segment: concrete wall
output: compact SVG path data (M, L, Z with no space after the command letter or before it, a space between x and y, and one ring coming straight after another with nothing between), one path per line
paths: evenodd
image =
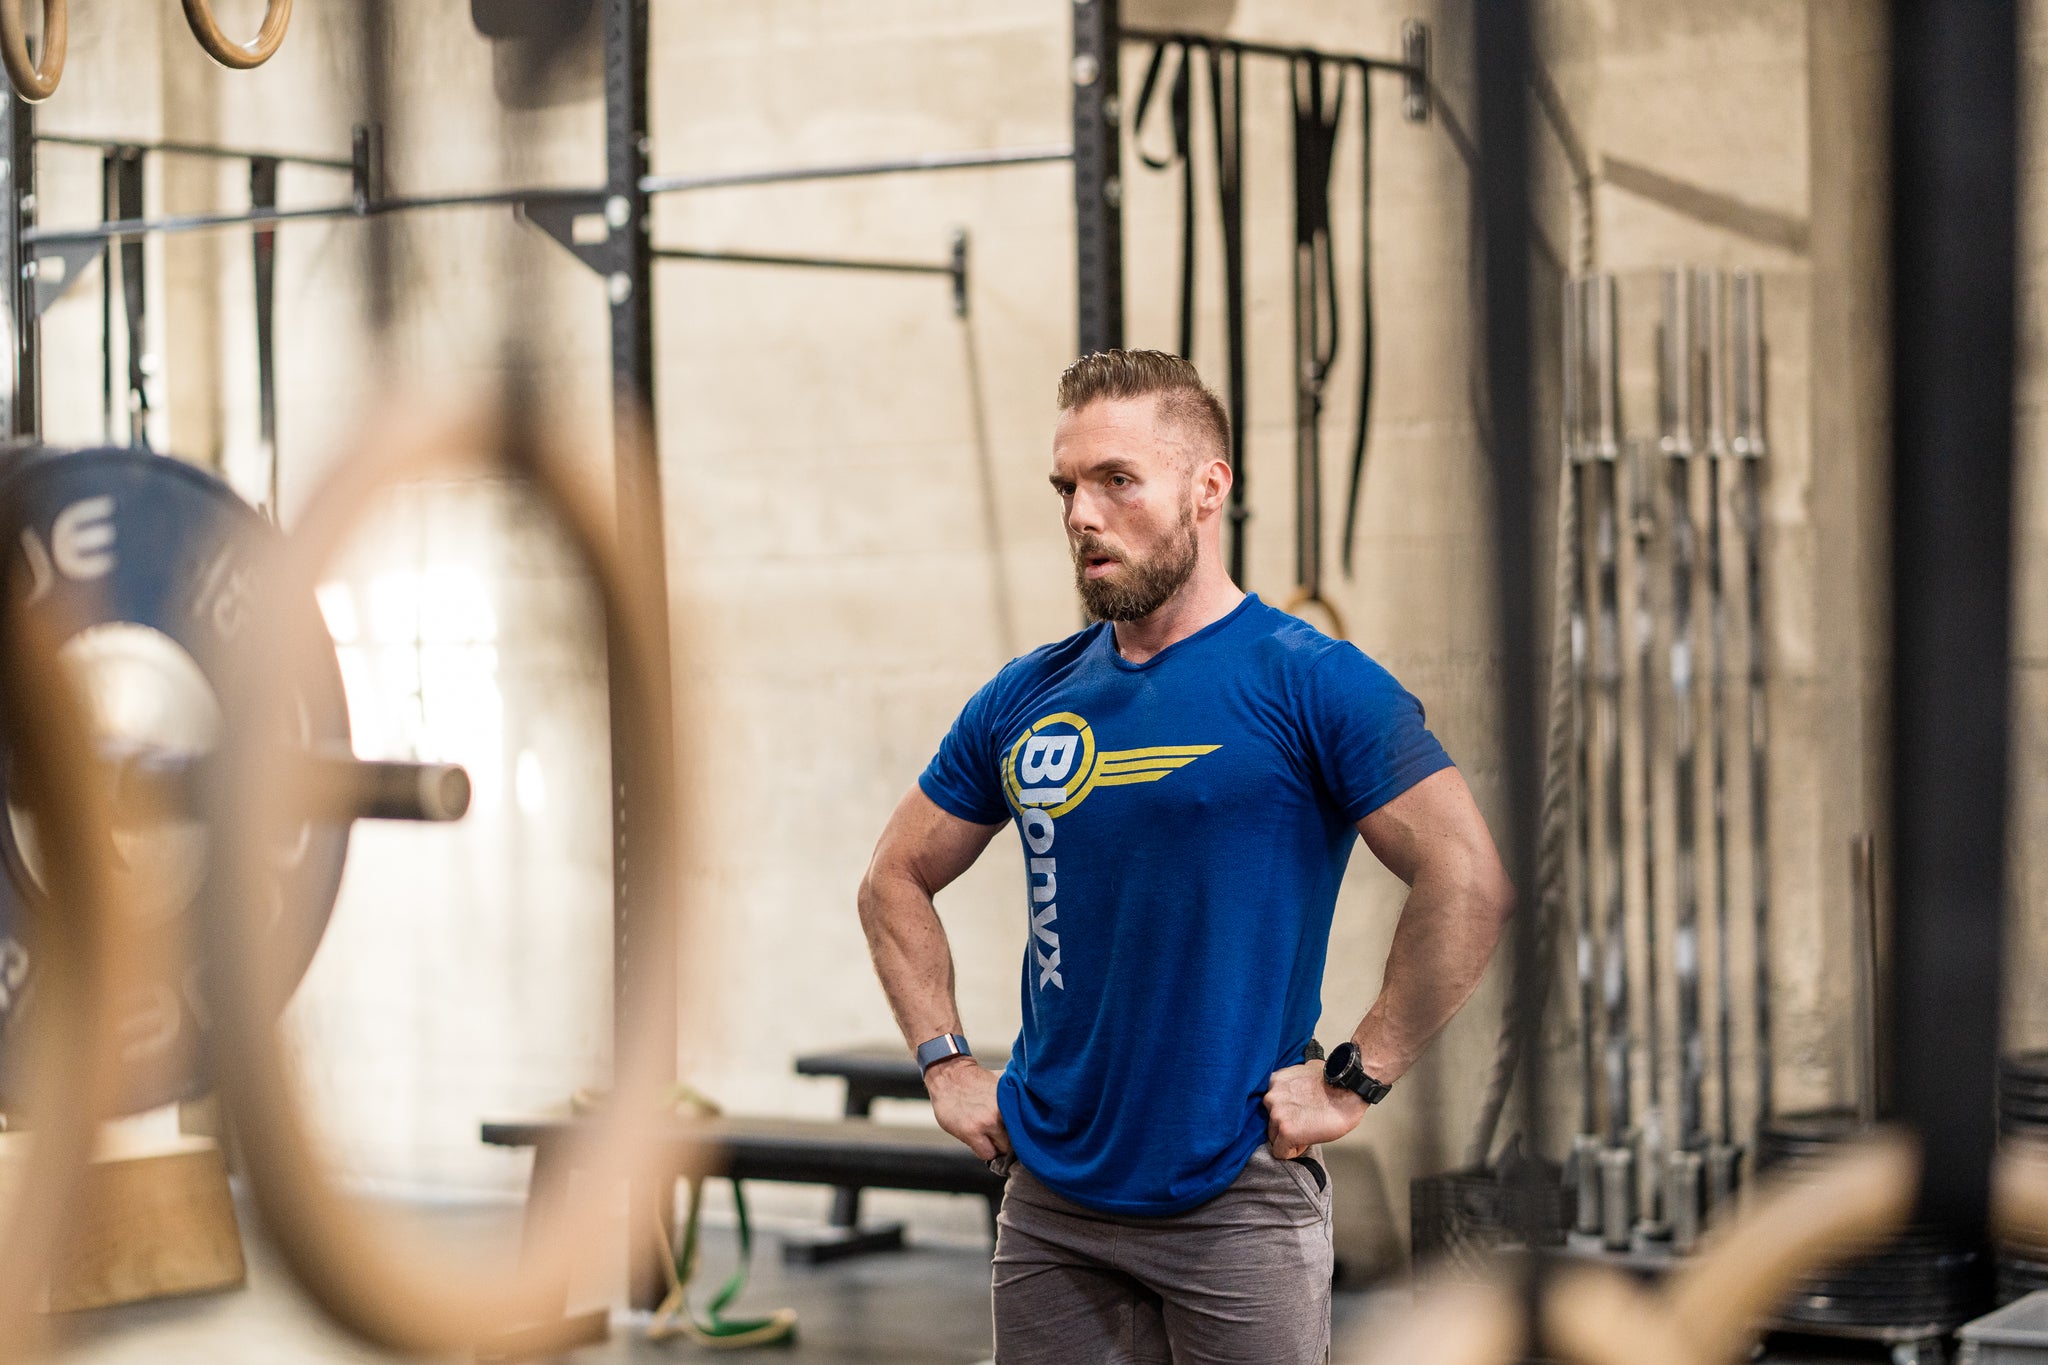
M940 260L956 227L972 236L970 312L955 318L942 280L673 263L657 280L660 431L680 683L706 738L686 778L698 858L682 1060L687 1077L737 1110L829 1114L839 1095L790 1071L799 1052L893 1035L852 911L852 892L882 822L966 697L1006 659L1077 624L1055 502L1044 484L1055 375L1073 351L1071 179L1055 166L726 191L662 200L654 231L660 244ZM1865 6L1840 2L1555 0L1542 11L1552 133L1539 155L1539 278L1593 265L1623 277L1628 430L1649 435L1657 272L1701 263L1765 272L1772 446L1766 488L1780 1104L1814 1103L1843 1093L1848 836L1879 820L1881 384L1881 48ZM478 1113L544 1104L602 1076L608 1054L609 898L601 657L576 575L514 497L436 488L400 500L335 574L334 607L365 751L459 758L478 771L478 810L461 830L363 830L329 937L295 1007L310 1088L346 1162L368 1181L443 1194L515 1191L523 1167L472 1142ZM1357 640L1416 691L1491 819L1502 820L1473 325L1471 94L1463 4L1248 0L1182 16L1250 37L1392 54L1405 17L1433 26L1437 115L1423 127L1401 121L1397 80L1373 83L1378 399L1354 579L1334 569L1358 351L1337 366L1324 437L1329 592ZM1066 141L1069 17L1057 0L996 7L956 0L689 2L657 7L653 60L656 170L713 171ZM478 391L501 377L500 319L522 317L555 422L606 451L602 286L541 238L492 210L409 216L394 224L396 318L381 353L368 343L361 224L303 224L281 235L279 292L284 512L289 523L366 412L396 390ZM294 36L271 67L248 75L211 69L167 12L160 44L80 14L66 83L43 124L344 154L361 84L350 4L300 0ZM401 7L393 191L590 181L601 164L601 112L584 62L557 102L507 115L514 150L500 154L495 93L509 75L454 4ZM162 444L263 495L244 238L155 243ZM1277 66L1248 69L1251 586L1273 599L1291 587L1293 534L1287 102ZM1493 981L1339 1159L1350 1259L1371 1268L1399 1259L1408 1177L1459 1162L1495 1037ZM998 1057L1017 1028L1017 854L1002 840L943 900L969 1036ZM1130 343L1170 346L1175 338L1179 184L1126 158ZM1361 849L1337 912L1323 1036L1347 1033L1375 993L1401 890ZM65 441L98 438L98 305L91 276L47 321L49 431ZM1353 336L1359 226L1355 126L1348 124L1335 184L1340 293ZM46 222L97 214L96 160L44 155ZM1223 376L1217 230L1205 211L1196 360ZM160 207L239 206L238 170L164 171ZM926 1226L974 1234L980 1213L942 1200L900 1199ZM288 200L329 202L346 183L288 169ZM1552 1076L1566 1074L1572 1013L1559 997ZM1669 845L1670 793L1632 791ZM772 1211L809 1216L821 1195L764 1191ZM1537 340L1546 383L1555 375L1554 322ZM1130 51L1123 78L1130 108L1144 54ZM1581 166L1592 213L1573 214Z
M712 738L689 776L701 861L684 1072L737 1109L827 1113L838 1095L789 1071L799 1051L891 1035L850 901L878 827L967 695L1006 658L1077 624L1055 504L1044 483L1054 378L1073 350L1070 176L1046 167L704 194L661 203L656 240L693 246L941 260L955 227L972 234L971 311L955 318L942 281L673 264L658 279L661 437L682 685ZM332 591L365 750L458 756L481 777L477 814L462 831L363 830L326 946L295 1007L312 1090L352 1169L375 1182L448 1191L516 1189L519 1167L473 1147L478 1111L536 1104L603 1075L607 962L600 669L561 561L500 498L437 490L402 500L336 573ZM1380 396L1355 579L1330 589L1358 640L1413 686L1489 808L1497 804L1478 456L1469 367L1469 111L1457 6L1443 6L1437 26L1440 118L1420 128L1400 121L1398 82L1374 82ZM656 169L704 171L1066 141L1068 16L1060 4L1003 7L905 0L889 5L662 6L654 35ZM398 384L463 391L494 379L499 317L524 307L550 403L602 451L603 307L597 282L499 212L413 216L395 223L395 321L382 359L367 343L361 225L300 225L282 234L279 291L284 516L293 518L368 406ZM170 20L145 81L130 69L145 45L80 22L66 91L42 112L46 129L176 135L325 153L345 150L361 83L351 6L306 0L277 62L253 75L213 71ZM600 162L598 104L585 69L563 102L510 115L517 151L500 165L492 88L506 76L454 4L403 9L390 158L393 191L588 180ZM162 361L158 444L224 469L253 498L268 482L256 441L248 266L243 237L153 243ZM1254 587L1276 597L1292 584L1287 98L1280 68L1255 64L1247 78ZM1477 1096L1462 1082L1492 1048L1489 993L1361 1139L1385 1172L1363 1188L1400 1208L1407 1174L1451 1161ZM1016 1028L1015 854L1002 843L944 899L970 1035L998 1056ZM1341 1036L1373 996L1400 889L1362 854L1339 911L1324 1032ZM1137 170L1129 183L1130 341L1171 344L1178 181ZM1412 6L1250 3L1193 16L1252 36L1390 54ZM68 441L98 436L98 306L90 278L49 319L50 433ZM1338 170L1336 236L1348 326L1356 326L1359 146L1350 127ZM1327 431L1331 578L1356 349L1333 375ZM199 166L152 202L182 209L240 205L239 168ZM98 211L93 158L67 180L50 152L44 219L76 222ZM1200 361L1220 378L1221 322L1214 223L1205 223ZM320 172L286 170L288 202L323 202L346 189Z

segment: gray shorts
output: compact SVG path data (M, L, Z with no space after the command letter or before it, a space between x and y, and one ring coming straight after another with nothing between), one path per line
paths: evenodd
M1327 1360L1330 1346L1330 1288L1333 1266L1331 1189L1320 1147L1305 1161L1282 1162L1261 1142L1241 1175L1220 1195L1187 1213L1153 1218L1099 1214L1056 1195L1006 1153L989 1164L1008 1179L999 1217L992 1280L996 1365L1206 1365L1210 1362L1311 1365Z

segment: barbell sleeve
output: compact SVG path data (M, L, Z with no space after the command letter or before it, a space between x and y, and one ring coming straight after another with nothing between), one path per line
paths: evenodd
M310 761L319 774L309 785L317 801L330 792L334 802L331 811L336 818L390 820L442 823L459 821L469 810L473 788L467 770L458 764L376 760L314 758Z
M304 760L310 769L303 788L308 797L307 819L342 823L365 819L438 823L458 822L468 811L473 787L466 769L459 764L386 760L366 760L348 756L310 755ZM202 786L209 760L203 756L140 753L115 756L117 803L123 809L173 817L197 815L203 808Z

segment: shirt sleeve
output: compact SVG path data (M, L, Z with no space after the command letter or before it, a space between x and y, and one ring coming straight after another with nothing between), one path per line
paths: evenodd
M930 799L948 814L978 825L998 824L1008 820L1009 812L1001 789L990 719L994 706L998 678L984 685L964 706L919 779L919 786Z
M1384 668L1348 642L1339 642L1311 667L1305 689L1307 740L1312 764L1345 818L1354 823L1453 762L1426 725L1423 706Z

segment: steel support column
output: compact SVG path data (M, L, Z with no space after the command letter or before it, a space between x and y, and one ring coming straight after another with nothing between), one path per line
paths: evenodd
M1890 961L1896 1115L1921 1133L1924 1155L1920 1215L1946 1231L1972 1239L1984 1234L1995 1132L1993 1097L2001 1009L2014 420L2018 14L2015 6L1986 3L1931 5L1895 1L1891 7L1893 499L1892 826L1896 906Z
M1119 56L1121 43L1120 0L1073 0L1073 140L1078 308L1078 355L1123 346L1124 331L1120 143Z
M1493 471L1490 523L1495 591L1493 639L1499 652L1499 703L1507 814L1501 841L1512 883L1526 892L1535 885L1535 834L1540 802L1534 583L1544 580L1534 561L1534 459L1529 160L1526 99L1532 57L1527 7L1519 0L1479 5L1473 11L1473 49L1480 153L1481 319L1489 463ZM1544 1046L1539 981L1551 965L1541 960L1534 913L1513 917L1515 1026L1520 1037L1523 1132L1541 1150ZM1538 1200L1516 1201L1524 1217L1533 1216ZM1532 1245L1537 1241L1534 1228L1524 1230Z
M650 138L648 86L649 0L605 0L604 55L607 175L604 214L610 230L602 257L611 313L611 367L619 424L615 430L614 462L618 533L627 563L652 576L664 607L659 693L667 699L666 561L662 488L656 439L651 246L643 180L648 172ZM615 658L610 672L613 830L615 1049L625 1043L627 1021L645 1009L668 1021L672 1040L676 1015L676 939L648 885L634 880L634 847L653 833L636 827L633 816L634 769L648 754L673 753L673 734L665 724L659 734L629 733L630 708L618 690L626 673ZM629 1293L635 1306L653 1307L666 1288L658 1265L646 1251L646 1238L630 1237ZM631 1209L653 1208L660 1192L633 1191ZM667 1049L667 1079L674 1080L673 1045ZM652 991L656 999L641 999L634 991ZM665 704L657 708L665 718L673 713ZM642 423L645 440L631 428Z

